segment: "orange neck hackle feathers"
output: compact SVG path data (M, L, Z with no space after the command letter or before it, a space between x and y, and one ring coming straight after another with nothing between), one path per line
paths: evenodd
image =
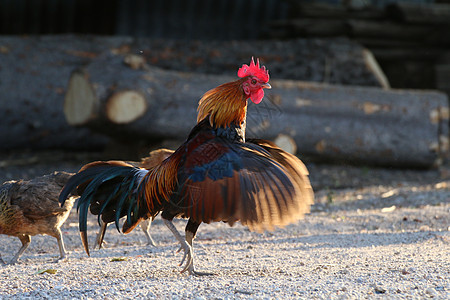
M199 102L197 121L198 123L208 116L211 126L216 127L227 127L232 123L239 125L244 121L246 116L247 98L242 87L243 79L241 79L236 81L223 84L205 93Z
M247 107L247 99L251 99L256 104L260 103L264 95L263 88L271 88L268 83L269 79L269 74L265 67L259 65L259 58L255 64L253 57L249 66L245 64L238 70L238 75L241 79L236 81L223 84L205 93L199 102L198 110L197 123L209 116L209 121L212 127L226 127L233 123L237 125L241 125L245 122Z

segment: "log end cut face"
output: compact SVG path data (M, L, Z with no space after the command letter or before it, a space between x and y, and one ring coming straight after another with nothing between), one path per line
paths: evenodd
M145 99L143 95L135 91L130 90L126 91L121 91L113 94L108 100L106 106L106 114L108 119L112 122L118 124L126 124L134 121L141 117L146 112L147 108L147 104Z
M82 71L74 71L70 78L64 104L64 114L69 125L82 125L86 123L91 119L95 117L96 110L98 105L98 100L91 85Z

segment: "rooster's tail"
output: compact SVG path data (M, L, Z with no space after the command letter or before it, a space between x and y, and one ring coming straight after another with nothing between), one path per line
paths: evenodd
M116 227L119 231L119 219L126 216L126 220L123 225L122 232L127 233L137 226L141 220L157 214L157 209L153 212L148 212L148 205L144 203L144 198L140 190L139 186L142 180L149 171L145 169L138 168L121 161L109 161L107 162L95 162L85 165L78 173L71 177L60 193L59 200L63 205L67 198L76 188L76 193L81 196L79 197L77 209L79 213L79 228L83 246L89 256L89 251L87 237L87 216L89 207L92 214L97 215L100 226L100 218L105 223L115 222Z

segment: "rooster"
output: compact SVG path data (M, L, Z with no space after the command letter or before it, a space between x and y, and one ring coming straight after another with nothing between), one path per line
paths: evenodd
M32 235L45 234L52 236L57 239L60 253L59 260L65 259L67 255L64 246L62 234L60 228L68 217L75 201L76 197L71 197L61 208L58 202L58 195L62 188L73 174L64 172L54 172L54 173L32 179L28 181L10 181L3 183L0 187L0 234L15 236L20 239L22 246L9 263L14 265L30 244ZM0 255L0 262L3 262Z
M313 202L313 193L308 177L308 171L302 162L296 157L284 151L268 140L245 140L247 104L248 99L257 104L261 102L264 96L264 89L270 89L268 70L253 59L249 65L244 64L238 71L238 80L223 84L205 93L199 101L197 123L188 136L186 141L171 155L159 164L148 169L135 167L122 161L94 162L83 166L78 173L71 178L60 194L60 202L64 203L65 198L76 188L81 197L78 204L79 212L79 228L82 241L88 256L87 235L87 218L88 210L104 222L115 222L118 231L120 217L127 216L122 228L123 233L128 233L142 220L153 217L160 213L165 224L179 242L184 254L180 264L182 271L194 275L209 275L198 271L194 267L193 241L200 224L222 221L227 223L231 226L238 221L253 231L260 232L283 226L298 220L306 213ZM184 239L171 221L176 217L188 218Z

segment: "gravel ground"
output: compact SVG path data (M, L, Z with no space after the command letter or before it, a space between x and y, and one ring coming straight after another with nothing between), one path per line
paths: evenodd
M59 255L56 239L46 236L34 236L29 248L16 265L0 266L0 299L50 298L65 299L161 298L186 299L360 299L410 299L423 298L450 299L450 182L447 169L440 171L394 170L341 166L308 164L316 194L316 202L311 213L298 223L265 234L252 233L239 224L231 228L225 223L203 224L200 228L194 245L196 252L196 267L199 271L214 272L215 276L193 277L179 273L182 253L176 253L178 244L159 217L153 222L151 233L158 247L147 246L144 234L139 228L127 235L119 234L113 226L108 227L105 249L91 251L91 258L83 252L78 232L77 214L75 208L63 228L64 240L70 257L65 261L53 262ZM2 180L33 177L57 170L75 171L85 158L51 154L49 159L24 160L7 157L0 161L0 176ZM0 252L5 260L10 260L21 245L17 238L0 235ZM94 217L89 220L88 234L92 246L98 227ZM184 230L185 220L176 220L175 224L180 231ZM55 162L55 156L63 159Z

